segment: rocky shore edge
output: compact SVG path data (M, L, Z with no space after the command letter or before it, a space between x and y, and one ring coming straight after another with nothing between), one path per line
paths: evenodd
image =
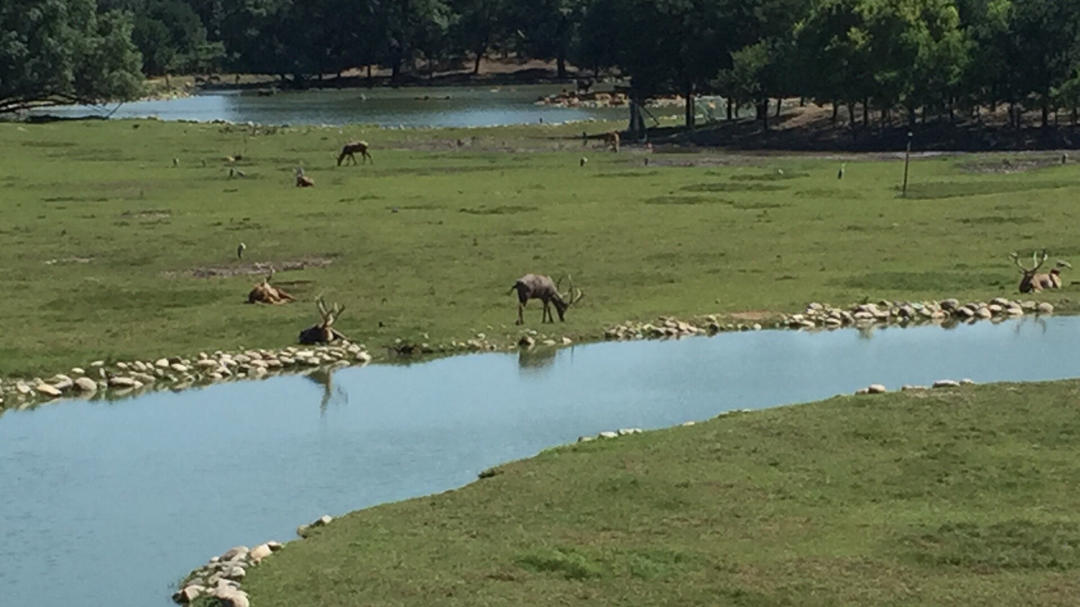
M156 360L94 361L85 367L75 367L66 372L47 377L0 379L0 407L22 408L56 399L68 397L91 397L102 395L118 398L150 390L170 389L177 390L220 382L249 378L258 379L274 375L334 365L365 365L373 359L363 344L341 342L330 345L311 347L290 346L279 350L255 349L231 352L217 351L211 354L201 352L193 357L164 357Z
M276 350L252 349L229 352L200 353L191 357L166 357L155 360L96 361L47 378L0 378L0 408L24 408L61 398L105 396L119 398L152 389L182 390L189 387L248 378L259 379L272 375L309 370L330 365L366 365L374 359L364 345L345 341L322 346L308 347L291 346ZM811 301L802 313L773 315L756 322L729 322L723 315L711 314L688 321L665 315L649 322L630 321L604 329L599 340L661 339L773 328L806 329L869 328L875 326L904 326L933 324L949 327L961 323L971 324L983 320L998 322L1013 318L1054 314L1052 303L998 297L988 301L962 303L955 298L918 302L881 300L875 303L854 304L846 308ZM566 346L575 343L569 336L555 337L528 330L515 340L500 343L483 333L463 341L452 341L449 346L441 347L399 339L387 348L393 355L406 357Z

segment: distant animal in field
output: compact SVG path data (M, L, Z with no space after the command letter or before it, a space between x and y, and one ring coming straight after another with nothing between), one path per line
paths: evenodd
M558 284L546 275L526 274L517 280L507 293L516 291L519 300L517 325L524 324L523 311L528 299L539 299L543 302L542 318L541 322L555 322L549 306L554 306L561 322L564 321L564 314L567 309L581 300L584 295L583 291L574 288L572 278L568 277L569 283L569 290L565 295L559 292L560 280Z
M294 297L282 289L275 287L270 284L274 271L270 269L269 273L263 281L255 285L248 295L248 303L261 303L274 305L281 304L285 304L294 301Z
M346 158L350 159L354 165L358 164L354 154L360 152L363 162L371 161L373 164L373 159L369 151L369 144L365 141L354 141L348 143L343 146L337 160L337 165L341 166L343 162Z
M579 166L584 167L588 162L588 158L586 157L581 157L579 161Z
M603 139L606 147L607 147L613 152L619 152L620 144L620 134L616 131L612 131L604 134Z
M304 175L302 168L297 168L296 173L296 187L314 187L315 183L313 179Z
M246 244L242 242L238 244L238 246L236 251L238 259L242 259L243 255L244 252L246 248Z
M842 180L844 177L846 164L842 164L838 171L837 176L838 180Z
M172 160L172 166L175 168L179 167L180 163L180 162L179 158L174 157Z
M1063 260L1057 260L1056 266L1047 273L1038 273L1037 270L1044 264L1048 257L1047 251L1043 250L1040 257L1039 251L1033 252L1033 264L1032 268L1026 268L1021 264L1018 254L1014 252L1009 255L1021 271L1022 278L1018 288L1021 293L1038 292L1044 289L1054 289L1061 288L1063 283L1061 275L1061 268L1071 268L1071 264Z

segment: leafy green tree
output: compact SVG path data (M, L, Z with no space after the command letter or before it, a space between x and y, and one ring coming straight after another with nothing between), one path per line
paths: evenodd
M448 34L453 38L453 45L460 50L473 56L473 73L478 75L481 60L489 49L493 47L506 46L509 33L509 19L506 0L453 0L450 4L451 11L457 16Z
M135 98L141 92L140 56L131 41L132 23L130 15L115 11L98 14L95 0L24 0L0 3L0 112L14 111L42 104L79 103L93 104Z

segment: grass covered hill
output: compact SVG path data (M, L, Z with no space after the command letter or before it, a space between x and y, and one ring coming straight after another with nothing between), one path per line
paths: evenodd
M1004 384L874 396L838 397L822 402L725 416L697 425L566 446L489 471L490 476L458 490L355 512L314 531L249 571L243 585L259 607L317 605L326 607L364 605L730 605L735 606L822 605L1075 605L1080 586L1080 517L1076 509L1080 472L1075 446L1080 427L1075 411L1080 382Z

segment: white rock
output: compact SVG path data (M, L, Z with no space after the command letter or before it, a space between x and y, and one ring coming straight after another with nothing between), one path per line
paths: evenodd
M272 554L272 550L267 543L264 543L252 548L247 557L257 564L264 558Z
M193 585L195 584L186 586L172 596L173 600L178 603L183 604L187 604L193 601L200 596L206 591L206 588L200 585Z
M79 367L75 367L71 369L71 373L74 375L85 375L85 371L83 368Z
M866 388L868 393L873 394L878 394L888 392L885 386L881 384L871 384Z
M943 380L938 380L933 383L933 388L957 387L961 384L955 380L947 379L941 379Z
M187 373L189 369L185 365L178 363L174 363L169 366L172 370L178 373Z
M108 385L112 387L124 388L125 387L134 387L137 381L129 377L117 376L108 378Z
M97 360L90 363L91 368L92 367L103 367L105 363L104 362L103 360Z
M616 438L619 436L617 432L610 431L599 432L598 437L601 438Z
M62 395L61 391L55 387L48 384L41 383L43 384L38 384L35 388L38 393L48 397L53 398L58 397Z
M249 552L249 547L241 545L240 546L236 546L228 550L220 556L220 561L235 561L244 558Z
M154 366L160 369L169 369L170 364L167 358L162 358L154 361Z
M1053 305L1047 302L1038 302L1036 310L1039 314L1052 314L1054 310Z

